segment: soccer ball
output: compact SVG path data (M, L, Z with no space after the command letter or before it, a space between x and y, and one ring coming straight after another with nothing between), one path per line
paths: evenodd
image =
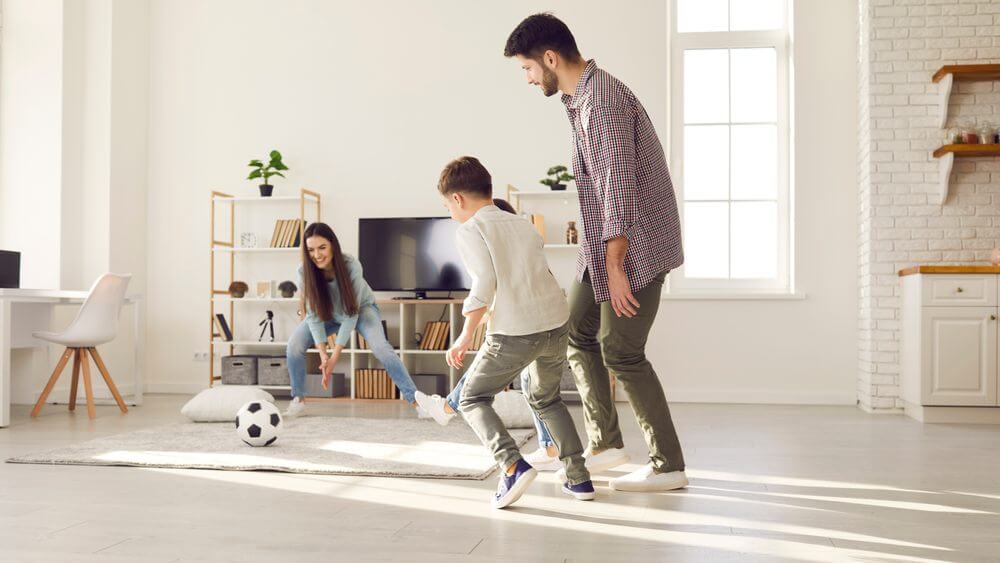
M269 402L263 401L251 401L241 407L237 413L235 421L237 434L244 443L256 447L268 446L275 442L282 427L282 419L279 411L276 406Z

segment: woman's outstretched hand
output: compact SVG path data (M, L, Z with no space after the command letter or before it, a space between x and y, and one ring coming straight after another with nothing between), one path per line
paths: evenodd
M321 355L321 362L320 367L322 374L322 386L324 390L328 390L332 376L332 372L339 358L339 353L335 349L330 357L325 355L326 354Z

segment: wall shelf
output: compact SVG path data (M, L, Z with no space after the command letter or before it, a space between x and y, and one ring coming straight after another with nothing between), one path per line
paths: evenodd
M934 151L933 155L938 158L952 152L957 158L968 157L977 157L1000 156L1000 144L948 144L940 147Z
M938 85L939 127L943 129L947 124L950 97L955 82L979 82L1000 80L1000 64L970 64L968 65L943 65L932 77L932 81ZM956 157L971 157L994 156L1000 154L999 145L944 145L933 152L934 157L939 159L939 204L944 205L949 192L951 171Z
M951 93L955 82L976 82L1000 80L1000 64L975 64L973 65L944 65L932 76L932 81L938 85L939 99L939 127L944 129L948 116L948 107Z
M950 177L955 158L983 157L1000 156L1000 144L948 144L940 147L933 152L933 156L939 159L939 204L943 205L947 198L950 188Z

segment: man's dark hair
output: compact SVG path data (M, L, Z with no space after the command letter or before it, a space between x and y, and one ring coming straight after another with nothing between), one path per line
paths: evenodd
M462 156L448 163L445 167L440 176L438 187L440 194L447 196L455 192L470 193L482 198L492 198L492 182L491 175L476 157Z
M507 40L504 52L504 56L509 58L518 55L538 60L546 50L553 50L569 61L575 61L581 58L575 39L566 24L550 13L538 13L530 16L523 20L511 33Z

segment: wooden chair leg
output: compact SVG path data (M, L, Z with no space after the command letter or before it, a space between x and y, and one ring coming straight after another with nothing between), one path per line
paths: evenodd
M81 353L79 349L74 349L74 355L73 368L71 385L69 403L69 411L75 411L79 382Z
M74 350L70 348L67 348L57 364L50 378L31 413L31 417L37 417L45 402L55 385L70 356Z
M86 349L80 349L83 372L84 387L86 396L88 415L90 419L96 418L96 411L94 401L89 363Z
M95 346L88 349L94 360L96 365L117 403L120 409L123 413L127 413L128 409L125 402L120 394Z

